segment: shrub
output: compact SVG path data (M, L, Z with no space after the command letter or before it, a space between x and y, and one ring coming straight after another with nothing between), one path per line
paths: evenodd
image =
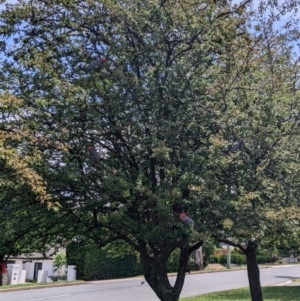
M241 264L246 264L246 256L244 255L235 254L231 254L231 263L234 264L243 265ZM227 254L224 254L217 257L217 262L221 264L227 264Z
M170 273L176 272L178 271L178 267L180 255L180 253L179 249L177 249L173 251L170 256L167 263L167 272ZM194 262L191 259L188 263L187 272L195 270Z
M235 254L236 253L231 253L231 262L232 264L243 265L247 263L245 255ZM221 264L226 264L227 262L227 255L225 254L218 256L211 256L211 263L215 263L217 262ZM272 257L270 256L257 256L257 263L268 263L272 262Z
M243 250L239 250L241 249L235 247L231 252L231 254L245 255L244 254L242 251Z
M208 259L209 263L213 263L211 264L216 263L220 262L217 260L219 260L219 256L211 255L210 255Z
M58 271L58 275L61 276L63 276L61 273L63 266L66 266L67 262L66 254L63 252L57 252L53 259L53 263L54 271Z
M224 248L220 248L222 249L216 249L213 253L214 256L219 256L223 254L226 254L227 250Z
M177 249L173 251L170 256L167 263L167 271L171 273L172 272L177 272L178 268L179 258L180 254L179 253L179 249Z
M67 276L49 276L50 280L51 278L53 282L57 282L58 280L65 281L67 280Z
M269 263L273 262L273 257L271 256L257 256L257 263Z
M232 257L231 261L232 259L232 263L240 265L246 264L246 257L245 255L233 254L232 253L231 259Z
M208 244L203 245L202 249L204 256L203 261L204 259L203 265L204 263L204 268L210 263L217 263L214 261L211 262L211 259L212 261L214 257L210 257L215 255L213 255L213 254L215 250L215 244L211 242L207 243Z

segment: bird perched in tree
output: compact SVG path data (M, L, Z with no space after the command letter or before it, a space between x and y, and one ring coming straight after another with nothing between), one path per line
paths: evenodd
M191 218L187 216L185 212L183 212L180 214L180 218L183 223L187 226L192 226L198 231L200 231L200 229Z
M92 71L96 68L101 67L104 63L106 59L107 58L103 56L103 57L100 58L91 62L89 66L85 69L86 73L90 73Z
M89 146L88 148L87 146L87 150L89 154L90 158L93 163L99 164L100 159L98 154L96 150L93 146Z
M244 144L243 140L237 140L237 141L233 143L229 150L229 153L231 153L238 149L241 149L244 145Z

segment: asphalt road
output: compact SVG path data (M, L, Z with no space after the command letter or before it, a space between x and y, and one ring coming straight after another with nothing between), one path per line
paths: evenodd
M128 279L105 281L96 281L85 284L61 287L28 290L9 292L0 292L0 301L97 301L101 300L106 301L133 301L137 300L150 301L158 301L158 299L147 283L141 286L141 279ZM239 271L231 271L200 274L195 274L187 275L185 281L181 297L190 296L211 292L243 287L248 286L247 270L241 270ZM261 269L260 272L262 286L274 285L286 282L295 278L300 278L300 265L280 266L271 268ZM170 282L174 283L176 277L170 277Z

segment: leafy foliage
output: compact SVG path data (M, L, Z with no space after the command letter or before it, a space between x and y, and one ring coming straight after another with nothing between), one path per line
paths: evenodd
M3 37L14 37L14 46L2 49L6 56L3 60L4 90L9 91L25 105L27 110L22 119L22 124L38 141L39 163L33 166L38 178L48 180L41 192L50 196L62 206L58 213L64 220L60 228L66 240L93 241L100 247L122 240L139 254L145 278L161 300L177 300L181 291L190 253L211 236L221 239L232 237L234 242L256 241L273 235L273 227L282 221L284 216L295 214L293 221L298 221L299 166L297 154L299 145L298 132L299 106L298 101L297 61L289 42L298 38L289 26L283 34L273 30L272 25L278 16L273 14L265 21L265 9L270 8L280 14L294 9L294 1L287 1L284 7L277 3L263 2L256 13L248 5L251 1L232 6L226 1L97 1L43 1L31 0L8 6L0 15L0 32ZM180 247L177 281L172 288L167 277L167 262L172 253ZM185 210L201 228L201 233L196 233L181 224L178 215ZM90 62L103 56L107 59L102 66L89 73L84 72ZM228 153L229 146L241 139L243 147ZM87 148L97 150L97 155L92 161ZM34 140L24 149L31 150Z
M38 251L45 252L50 245L55 232L55 224L53 211L57 206L47 191L47 186L45 181L35 169L41 162L41 153L36 146L37 141L32 132L23 121L30 112L25 110L23 102L19 99L7 93L3 93L0 97L1 114L0 125L0 213L1 217L0 228L0 262L12 255L17 255L28 252ZM49 231L54 231L51 235ZM51 206L52 210L48 210Z
M52 262L54 269L59 271L59 273L61 273L61 269L65 266L66 266L67 262L67 260L65 252L59 251L61 252L56 253L53 259L53 262Z

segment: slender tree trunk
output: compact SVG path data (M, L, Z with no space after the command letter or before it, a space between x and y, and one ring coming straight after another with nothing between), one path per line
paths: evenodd
M0 286L4 285L3 284L3 280L2 282L3 277L2 270L0 266ZM0 255L0 263L3 264L4 264L4 256Z
M203 257L202 246L201 246L196 250L195 250L193 255L195 268L198 270L199 270L203 269Z
M249 282L251 297L252 301L263 301L262 291L260 281L260 273L257 262L256 256L256 252L257 246L254 242L250 241L248 241L247 247L244 251L246 255L247 261L247 269Z
M146 252L141 252L141 259L143 270L144 275L147 282L156 294L161 301L178 301L184 283L186 270L188 262L189 254L189 249L190 248L186 247L181 249L180 259L179 263L179 267L176 281L174 286L171 285L168 278L166 264L168 259L162 256L164 255L159 255L154 257L150 257Z
M257 244L250 240L248 242L246 250L245 247L238 243L235 243L230 240L226 239L219 239L219 241L235 247L237 247L246 255L247 265L247 269L251 298L252 301L263 301L262 291L260 281L260 273L257 262L256 253L257 248Z

